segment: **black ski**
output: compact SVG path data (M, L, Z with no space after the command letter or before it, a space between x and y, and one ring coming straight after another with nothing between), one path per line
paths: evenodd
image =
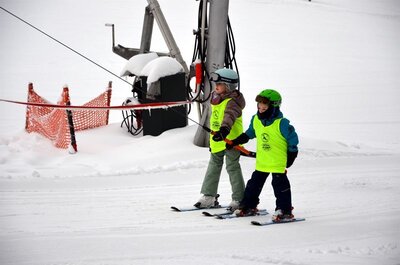
M199 210L214 209L225 208L229 206L224 206L218 205L216 206L215 206L207 208L198 208L194 206L179 207L175 206L171 206L172 211L181 212L195 211Z
M233 213L229 214L217 215L213 216L218 219L228 219L237 218L248 217L259 216L263 216L268 214L268 211L265 209L260 209L259 211L252 215L240 216L239 216Z
M224 212L214 213L206 212L208 211L203 211L202 214L208 217L212 217L220 215L229 215L234 213L231 211L227 210Z
M295 218L293 219L285 219L278 221L272 221L272 220L260 222L261 221L251 221L251 224L258 226L263 226L277 224L289 223L303 221L307 220L304 218Z

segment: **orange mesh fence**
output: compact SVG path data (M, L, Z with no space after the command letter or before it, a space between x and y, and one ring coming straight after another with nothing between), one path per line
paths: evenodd
M79 131L92 128L103 126L108 124L109 110L73 110L73 120L75 131ZM110 106L111 96L111 88L110 84L108 89L97 97L86 103L82 106L92 107L90 106L103 106L107 107Z
M70 134L75 131L86 130L84 129L99 127L108 124L108 110L100 110L96 111L86 110L76 110L72 111L42 106L27 106L26 117L26 129L29 133L36 132L51 140L56 147L66 149L72 144L76 152L76 144L71 140L76 136ZM109 87L106 91L84 105L85 106L102 106L106 107L110 106L111 96L111 81ZM28 102L33 103L39 103L52 104L35 92L31 83L30 82L28 92ZM56 104L61 105L70 105L69 101L68 88L64 88L60 101ZM68 116L72 114L72 119L68 120Z
M70 132L69 134L66 112L65 110L57 109L46 107L40 107L28 106L26 114L26 129L29 133L36 132L41 134L52 141L56 147L61 148L68 148L70 142ZM43 103L51 103L37 94L33 89L33 85L29 83L28 98L28 102ZM57 104L66 105L62 100Z

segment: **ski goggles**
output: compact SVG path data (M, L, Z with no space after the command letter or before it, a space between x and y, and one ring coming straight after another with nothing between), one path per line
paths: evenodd
M219 83L238 83L238 79L233 79L224 77L214 72L210 74L210 78L208 79L212 82Z

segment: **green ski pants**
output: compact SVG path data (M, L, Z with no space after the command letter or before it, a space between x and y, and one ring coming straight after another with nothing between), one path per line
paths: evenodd
M228 173L231 185L232 191L232 200L241 201L244 193L245 185L239 161L240 157L240 152L235 149L226 150L216 153L211 153L209 162L208 166L202 186L201 191L202 194L210 196L217 196L218 186L222 169L224 157L226 158L226 169Z

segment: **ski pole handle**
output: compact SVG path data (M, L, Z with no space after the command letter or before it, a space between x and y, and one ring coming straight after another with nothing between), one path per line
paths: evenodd
M248 150L241 146L237 145L233 146L233 148L243 153L248 156L250 155L250 152ZM226 143L230 145L231 145L234 143L230 140L225 138L224 141Z
M239 151L246 156L251 157L256 157L256 153L254 152L252 152L244 148L243 146L242 146L237 145L233 146L233 148ZM224 138L226 139L223 139L224 142L230 145L232 145L232 141L228 139ZM213 136L214 134L215 136L216 132L210 130L210 132Z

